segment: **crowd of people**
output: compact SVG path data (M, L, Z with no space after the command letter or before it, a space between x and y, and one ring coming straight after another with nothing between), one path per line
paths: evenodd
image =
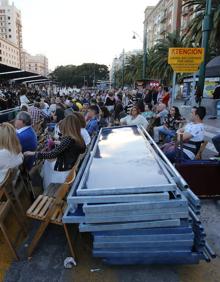
M160 146L171 162L175 163L178 155L187 160L194 159L204 139L204 127L203 122L206 112L205 107L194 107L192 110L191 122L187 122L181 115L178 107L170 106L170 93L167 87L160 86L158 89L152 88L141 90L120 90L94 91L82 90L79 92L70 92L64 95L57 93L51 96L37 94L34 98L33 105L30 107L25 99L29 95L23 91L20 96L23 96L20 105L21 110L17 115L13 124L8 122L0 124L0 183L4 178L6 173L9 168L15 167L23 163L27 170L30 171L37 160L44 160L42 171L42 175L45 189L51 182L56 183L62 183L70 170L76 162L80 154L84 153L89 145L94 135L103 127L123 125L136 125L141 126L151 134L157 144ZM46 137L43 150L39 150L39 135L42 131ZM183 143L182 150L176 145L176 141L181 140Z

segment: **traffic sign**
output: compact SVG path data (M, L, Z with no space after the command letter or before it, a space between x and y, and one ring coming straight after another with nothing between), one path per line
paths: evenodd
M198 71L199 67L198 65L188 65L190 66L183 65L185 66L181 65L171 65L171 66L175 72L184 73L184 72L189 73L193 73Z
M169 48L169 51L168 62L171 66L175 72L188 73L193 73L198 71L199 65L203 62L204 58L204 48Z

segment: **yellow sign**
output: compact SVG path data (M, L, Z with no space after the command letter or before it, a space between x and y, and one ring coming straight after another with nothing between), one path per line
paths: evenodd
M184 72L189 73L197 72L200 64L203 62L204 58L204 48L169 48L169 53L168 62L172 67L174 71L184 73Z
M179 73L193 73L198 71L199 66L197 65L191 65L187 66L179 65L171 65L172 69L176 72Z

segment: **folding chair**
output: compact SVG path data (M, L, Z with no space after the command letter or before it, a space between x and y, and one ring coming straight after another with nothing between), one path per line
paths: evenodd
M21 228L24 232L25 235L27 235L26 231L22 222L21 221L19 216L20 216L17 212L16 208L13 203L11 199L10 192L8 191L8 187L10 187L14 185L13 181L17 181L14 178L15 174L15 170L10 169L7 174L4 181L0 185L0 228L5 239L10 249L12 254L15 258L17 260L19 260L17 253L8 233L8 231L5 225L5 220L12 210L18 223L21 227Z
M28 257L31 257L32 254L44 232L49 224L50 223L58 225L63 226L68 243L71 254L74 259L75 255L72 244L67 227L62 221L62 218L67 205L66 201L65 199L71 185L75 179L78 162L71 170L69 174L66 179L65 183L61 184L60 185L54 195L54 196L43 195L39 195L32 205L28 210L26 214L30 218L38 220L43 222L40 225L40 226L34 236L30 245L28 249Z
M202 159L202 155L208 143L208 141L203 141L200 146L200 148L198 152L195 157L195 160L201 160Z

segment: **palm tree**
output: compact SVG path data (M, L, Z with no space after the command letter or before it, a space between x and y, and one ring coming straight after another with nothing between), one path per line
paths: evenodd
M148 72L149 77L160 79L164 80L167 84L171 82L173 71L171 67L168 63L168 56L169 48L176 47L183 47L183 43L179 36L175 33L167 33L166 37L157 41L156 45L150 50L149 49L148 64L148 68L149 74Z
M125 68L125 82L128 84L134 84L136 80L140 79L142 74L141 75L143 60L143 56L142 54L139 54L135 55L131 55L128 59Z
M143 58L143 54L139 53L141 54L132 55L126 58L126 62L124 68L124 83L127 85L134 85L135 81L142 78L142 72ZM122 65L121 68L115 72L115 76L117 85L121 85L122 83Z
M187 31L183 38L187 45L190 45L193 41L197 44L201 44L202 38L202 24L204 16L206 4L206 0L186 0L184 4L182 5L190 9L194 9L194 11L195 15L196 15L190 23ZM210 36L210 44L209 57L214 57L212 56L220 55L220 1L218 0L212 0L212 15L213 25L212 30Z

